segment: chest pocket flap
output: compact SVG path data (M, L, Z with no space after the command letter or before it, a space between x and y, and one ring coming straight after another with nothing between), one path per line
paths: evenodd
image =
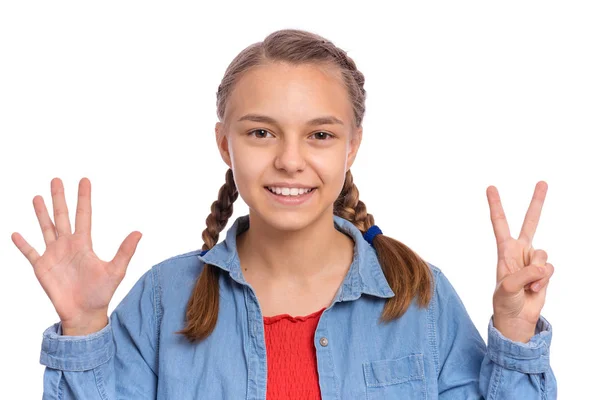
M418 353L395 359L367 362L363 364L364 373L367 387L378 387L397 384L415 380L423 380L424 376L423 353Z

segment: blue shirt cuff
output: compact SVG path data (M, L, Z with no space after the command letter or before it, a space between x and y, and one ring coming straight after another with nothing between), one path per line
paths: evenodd
M541 315L536 325L535 335L527 343L515 342L505 337L498 329L493 326L493 320L491 317L488 327L488 357L495 363L506 369L518 371L524 373L543 373L548 371L550 367L549 356L549 352L552 336L552 329L551 324Z
M53 369L68 371L84 371L93 369L109 361L114 354L115 350L110 319L109 318L108 325L98 332L83 336L63 336L60 322L53 325L44 331L40 359L41 364Z

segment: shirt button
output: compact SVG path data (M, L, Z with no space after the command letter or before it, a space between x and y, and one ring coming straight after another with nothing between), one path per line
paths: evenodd
M328 344L328 339L325 337L321 337L319 341L319 342L322 347L326 347Z

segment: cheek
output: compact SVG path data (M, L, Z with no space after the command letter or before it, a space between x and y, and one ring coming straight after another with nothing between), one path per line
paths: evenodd
M271 162L269 157L265 156L258 156L256 152L238 145L234 142L231 148L231 159L237 188L244 201L247 201L249 191L255 189L256 182L260 181Z
M309 163L319 174L324 182L325 183L331 183L339 180L341 175L342 182L344 178L347 163L346 152L342 149L331 149L331 151L322 151L315 153L313 157L309 157Z
M345 179L347 160L345 152L342 150L336 149L336 151L332 151L324 152L310 159L309 163L318 175L326 191L327 195L335 200L342 189Z

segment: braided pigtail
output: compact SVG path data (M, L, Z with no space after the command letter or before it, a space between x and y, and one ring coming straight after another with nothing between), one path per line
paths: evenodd
M187 305L186 316L186 327L182 330L175 333L184 334L192 342L196 340L202 340L210 335L216 326L219 308L219 270L216 266L206 264L203 269L197 281ZM230 168L226 174L226 182L219 190L218 199L211 205L211 212L206 220L206 228L202 234L204 244L201 250L209 250L218 243L220 232L226 227L227 223L233 212L233 204L238 196L238 192L233 177L233 173Z
M389 321L401 317L407 310L416 295L419 307L426 307L432 298L432 284L433 280L430 269L426 262L406 245L392 238L380 234L373 237L373 246L376 251L380 265L388 283L395 294L395 296L387 300L381 316L381 321ZM374 223L374 217L367 213L365 204L359 200L359 192L353 181L352 173L348 170L344 185L339 197L334 204L334 213L339 216L351 222L364 234Z

